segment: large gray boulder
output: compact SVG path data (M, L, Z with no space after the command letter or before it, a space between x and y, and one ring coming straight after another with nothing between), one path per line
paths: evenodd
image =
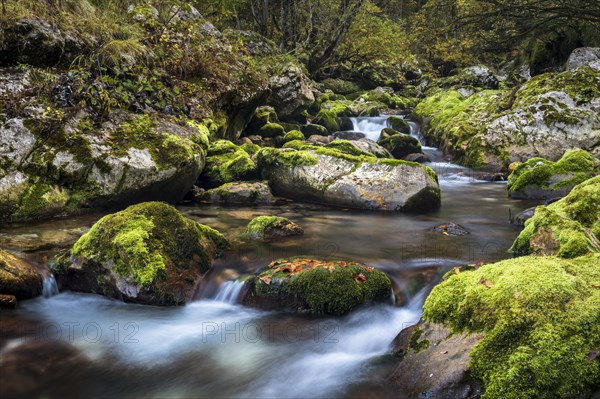
M28 220L78 212L86 208L111 208L147 200L178 201L186 194L203 170L207 144L206 132L198 125L180 125L164 117L145 115L139 116L123 112L113 112L105 122L96 127L85 112L80 112L75 115L66 115L57 110L33 113L27 118L19 117L0 122L0 220Z
M290 62L282 67L282 71L274 76L270 79L269 86L271 93L267 101L270 104L274 107L278 115L283 117L293 115L299 113L305 109L315 101L310 80L297 63Z
M391 211L419 211L435 209L440 206L440 191L435 173L429 168L416 163L365 156L352 156L329 148L305 151L283 151L272 149L264 149L258 153L258 163L264 177L268 178L272 192L276 195L302 201L316 202L337 206L361 209Z

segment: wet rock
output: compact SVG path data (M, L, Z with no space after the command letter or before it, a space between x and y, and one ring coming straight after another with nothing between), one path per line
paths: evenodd
M360 132L350 131L341 131L339 132L335 132L333 135L334 138L337 139L353 141L362 139L366 137L365 133Z
M0 309L15 309L17 305L17 300L15 296L13 295L0 294Z
M269 188L267 182L236 182L225 184L217 188L202 192L194 197L198 201L226 204L246 205L249 204L274 204L277 200L271 193Z
M430 162L430 160L428 156L423 153L412 153L403 157L402 159L408 161L412 162L425 163Z
M269 216L260 216L253 219L248 225L244 233L245 236L253 240L258 240L268 242L294 236L300 236L304 234L304 230L298 225L283 217Z
M469 354L478 341L478 337L474 335L454 334L447 328L440 324L421 322L416 325L403 330L394 341L394 352L401 354L403 358L388 380L389 388L396 388L394 392L400 392L399 398L407 398L464 399L479 397L482 390L482 383L471 377L469 364L470 360Z
M270 309L283 309L294 312L307 313L318 315L343 315L362 305L389 301L391 296L391 281L384 273L369 266L356 262L319 260L308 258L297 257L277 260L268 265L265 271L247 281L251 288L243 299L243 304Z
M322 136L327 136L328 134L327 128L323 126L316 124L311 123L301 126L301 132L307 137L309 137L313 135Z
M373 156L357 156L345 154L333 149L304 151L284 151L272 149L263 149L257 156L259 167L264 177L268 179L273 194L292 199L352 208L391 211L420 211L439 208L440 204L439 188L435 174L432 170L415 163L397 160L379 159Z
M534 216L536 207L532 207L520 212L513 217L510 222L514 225L520 226L524 226L526 221L533 217Z
M379 158L393 158L392 154L385 148L374 141L366 138L363 138L358 140L352 141L352 144L362 151L366 153L371 154Z
M42 293L42 277L33 266L26 262L5 251L0 248L0 294L10 295L20 299L26 299L38 296Z
M326 145L332 142L332 139L327 136L315 135L311 135L308 139L309 142L314 144L321 145Z
M463 226L450 222L435 226L432 230L435 232L443 235L455 237L456 236L462 236L470 234Z
M156 305L180 305L191 299L197 285L204 275L212 266L212 259L228 246L227 240L217 231L182 216L175 208L163 203L149 202L129 207L123 211L105 216L77 241L70 252L59 256L52 266L60 287L76 291L94 293L129 302Z
M25 397L43 397L48 395L49 387L52 387L52 394L59 396L85 396L84 391L85 387L81 383L65 384L56 383L68 378L77 381L83 378L91 378L93 374L93 367L89 359L74 346L62 340L48 340L34 339L20 344L3 352L2 357L2 371L0 389L0 397L6 398Z

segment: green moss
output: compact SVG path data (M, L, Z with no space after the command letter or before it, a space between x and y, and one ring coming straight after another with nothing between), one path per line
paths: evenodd
M151 155L158 169L170 169L174 167L178 169L189 164L194 155L198 153L204 153L205 149L191 140L167 133L156 133L157 125L155 118L147 113L128 120L121 125L111 141L113 145L111 151L114 156L124 156L130 148L147 149Z
M559 161L553 162L540 158L533 158L521 164L509 175L507 187L509 194L522 191L528 187L552 188L559 189L565 187L572 187L586 180L595 174L595 169L599 163L591 154L586 151L579 149L574 149L565 153ZM563 177L558 181L552 181L556 176Z
M600 176L588 180L577 186L564 198L547 206L541 206L536 209L534 216L525 223L525 227L513 244L510 251L517 254L543 254L548 255L555 254L561 257L572 258L591 252L600 252L600 246L597 242L600 238L596 233L598 221L600 220Z
M267 123L258 130L258 134L263 137L273 137L282 136L285 134L285 130L280 124L276 123Z
M325 146L327 148L331 148L345 154L357 156L363 156L372 157L373 155L369 153L363 151L356 146L350 141L344 140L335 140Z
M286 142L297 140L305 140L305 136L304 135L301 131L296 130L292 130L284 135L283 139L285 143Z
M597 287L600 282L600 255L596 254L569 260L553 257L523 257L484 266L478 269L454 274L437 286L426 300L423 315L425 320L445 324L455 332L484 333L471 353L471 374L485 383L482 398L564 398L592 392L600 386L600 362L586 359L590 351L600 346L600 292Z
M104 265L122 277L143 285L151 285L158 279L165 280L169 268L175 271L187 269L191 262L195 264L199 272L204 273L210 268L210 257L205 247L208 241L220 251L229 246L224 237L215 230L196 223L182 216L175 208L163 203L149 202L129 207L123 211L105 216L96 223L89 232L84 235L73 245L72 256L93 260Z
M18 207L14 212L13 217L16 219L21 219L26 220L46 217L59 212L65 207L70 198L68 190L48 184L41 179L29 184L29 185L22 195Z
M211 144L206 161L206 166L200 179L209 187L216 187L226 183L242 180L246 180L254 178L256 173L256 165L247 152L231 142L226 140L219 140Z
M417 353L428 348L430 344L428 340L426 339L420 340L420 336L421 337L423 332L420 327L417 327L413 333L410 338L408 349L414 351L414 353Z
M252 156L258 153L258 150L259 152L261 148L259 145L255 144L245 143L239 147L249 155Z
M343 315L365 303L388 301L391 295L391 282L385 274L375 269L359 263L338 261L320 261L303 258L292 258L278 260L270 264L268 270L260 274L256 280L255 289L255 295L274 299L278 301L280 306L294 309L298 306L311 313L319 315ZM269 284L265 283L265 279L270 279Z
M393 156L397 158L401 158L412 153L422 153L422 149L419 140L411 136L404 134L398 133L385 138L379 140L378 143L389 151Z
M393 129L397 131L405 134L409 134L410 132L410 126L406 120L400 117L396 116L390 116L388 119L388 125Z
M321 109L318 113L316 117L314 118L313 123L316 124L321 125L325 127L329 133L332 133L340 130L340 127L336 111L332 109Z
M337 94L347 95L353 93L360 91L360 86L354 82L342 80L343 79L337 79L329 78L322 81L321 83L325 88L330 90Z
M211 134L208 127L204 124L193 120L187 120L187 125L194 127L197 131L197 135L192 137L193 142L199 145L206 151L210 144L210 140Z
M262 236L265 229L270 228L274 228L286 225L291 223L288 219L283 217L269 216L260 216L253 219L247 226L244 234L251 237L256 236Z
M273 148L262 148L257 155L257 160L260 168L285 166L290 167L313 165L317 164L317 158L306 151L283 151Z
M307 145L303 142L305 141L297 140L293 140L285 143L284 144L282 147L283 148L289 148L293 149L300 150Z

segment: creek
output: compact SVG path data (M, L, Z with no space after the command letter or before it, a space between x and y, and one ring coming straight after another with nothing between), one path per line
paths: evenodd
M423 214L402 214L363 212L290 202L272 207L225 207L187 204L178 207L186 216L224 232L230 238L238 236L252 217L270 214L284 216L304 227L305 236L272 243L249 243L234 239L232 249L219 258L196 295L196 300L184 307L165 308L127 304L95 295L66 292L57 293L50 276L45 280L46 296L20 302L18 310L0 313L0 362L5 351L32 341L47 342L46 353L52 353L57 340L71 343L85 355L66 358L67 366L46 370L45 376L36 382L48 397L59 396L68 385L69 396L92 397L259 398L315 398L352 396L352 387L368 376L371 362L389 351L391 342L402 329L418 321L426 295L448 270L457 265L500 260L511 256L507 251L520 229L509 224L509 216L531 206L531 202L508 200L505 183L478 181L471 170L446 162L440 151L430 147L423 147L432 162L428 164L438 173L442 194L442 206L439 210ZM393 303L364 308L344 317L320 318L247 308L238 304L242 285L233 281L240 275L255 272L275 258L295 255L342 258L365 262L386 272L394 283ZM93 214L74 218L0 227L0 246L12 251L35 264L42 265L61 247L66 247L103 215ZM387 124L386 117L353 119L354 128L373 140ZM432 227L447 222L459 223L471 233L460 237L448 237L432 231ZM36 366L39 353L33 352L21 359L23 369ZM412 135L420 137L418 125L411 122Z

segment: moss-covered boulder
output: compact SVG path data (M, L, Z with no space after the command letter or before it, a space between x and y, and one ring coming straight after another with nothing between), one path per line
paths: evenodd
M256 134L262 127L269 123L278 123L280 122L274 108L269 106L261 106L256 109L250 121L244 130L244 134L249 135Z
M596 359L600 341L600 293L598 286L600 279L600 255L594 254L570 260L554 257L522 257L487 265L468 271L453 270L431 293L424 304L423 318L428 322L440 323L455 333L479 338L471 341L469 375L484 382L482 398L556 398L587 397L600 388L600 362ZM446 362L454 362L453 357L446 357ZM437 348L439 335L435 343Z
M233 182L222 185L216 188L205 191L195 197L196 201L233 205L261 205L274 204L277 200L271 193L267 182Z
M371 155L356 155L345 153L339 149L322 147L310 148L300 150L288 149L283 150L264 148L257 155L257 162L264 178L268 179L272 192L276 195L302 201L315 202L350 208L392 211L420 211L436 209L440 206L440 190L435 173L429 168L416 163L391 159L381 159Z
M304 230L297 224L283 217L271 216L260 216L251 220L245 229L244 236L252 240L271 241L294 236L300 236L304 234Z
M250 154L242 148L227 140L219 140L212 143L209 148L206 160L206 166L202 174L198 180L199 185L204 187L211 188L218 187L224 184L241 180L250 180L256 177L256 164L251 158Z
M281 124L277 123L267 123L258 130L257 134L264 138L270 138L279 136L283 136L285 134L285 130Z
M91 115L81 111L74 114L69 110L56 109L49 107L44 113L31 112L27 118L12 118L0 123L0 220L26 220L79 212L84 209L118 207L145 200L179 201L187 193L202 170L208 141L208 130L203 125L195 123L181 124L174 119L155 115L136 115L119 111L111 112L103 124L96 124Z
M160 202L148 202L131 206L123 211L105 216L77 241L69 253L61 255L52 266L61 287L77 291L95 293L129 302L166 306L183 304L191 299L194 292L205 273L210 270L213 258L229 246L228 242L219 232L207 226L199 224L185 217L173 207Z
M407 134L398 133L394 130L389 128L382 129L382 131L378 140L378 144L388 150L395 159L402 159L410 154L418 153L422 153L421 145L419 140Z
M327 128L323 126L316 124L310 123L300 127L301 132L306 136L304 137L309 137L314 135L321 136L327 136L328 134Z
M297 140L305 140L305 136L304 135L301 131L297 130L293 130L286 133L283 138L283 141L286 142Z
M26 262L1 249L0 250L0 294L9 296L13 296L17 299L26 299L38 296L42 293L42 277L33 266Z
M526 221L524 229L513 243L511 251L517 254L554 255L567 258L571 258L592 252L600 253L600 176L588 180L578 185L564 198L547 206L540 206L536 208L534 216Z
M554 162L541 158L533 158L515 168L508 178L508 192L511 198L530 199L548 199L565 196L578 184L594 176L595 173L600 173L600 161L584 150L575 149L565 153L559 161Z
M325 127L329 133L333 133L340 130L340 126L337 113L335 109L321 109L312 122L315 124L320 125Z
M341 79L328 78L319 83L327 90L331 90L332 92L337 94L346 95L357 92L361 90L360 86L357 83Z
M404 118L397 116L392 115L388 119L387 123L389 127L400 133L406 134L410 134L411 129L409 124Z
M309 258L297 257L277 260L267 266L266 270L250 281L251 287L243 300L244 304L273 309L283 309L295 312L308 313L318 315L343 315L362 305L372 303L385 302L391 300L391 281L384 273L364 264L354 262L318 260Z
M516 161L522 162L534 157L540 157L555 162L568 150L575 148L585 149L595 156L600 155L600 118L596 104L600 95L600 72L587 66L576 70L559 73L548 73L536 76L519 87L512 90L485 90L472 93L460 92L456 90L443 90L429 96L416 107L414 113L424 121L424 133L429 141L441 147L447 152L454 155L457 161L470 166L492 165L501 167Z

